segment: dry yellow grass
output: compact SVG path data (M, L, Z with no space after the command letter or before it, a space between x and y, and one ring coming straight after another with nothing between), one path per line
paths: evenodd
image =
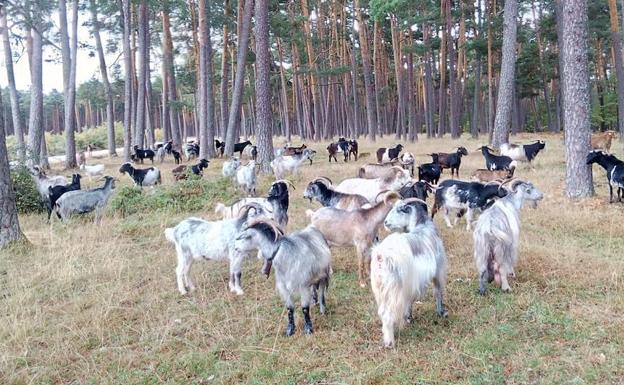
M67 227L56 221L48 227L42 215L20 217L22 226L33 247L17 247L0 252L0 383L152 384L157 383L292 383L521 384L621 384L624 377L624 284L624 230L621 222L624 204L608 204L608 191L603 169L594 168L597 197L573 203L563 197L564 154L560 136L541 135L547 142L546 150L538 156L534 169L522 165L516 175L534 182L546 195L538 210L523 209L520 260L510 295L493 288L485 298L478 296L472 257L472 237L462 226L447 230L436 216L449 258L449 281L446 297L450 315L447 320L437 320L431 295L413 309L415 322L399 332L397 350L382 349L380 326L370 289L357 286L355 253L349 249L333 249L333 276L328 295L329 315L321 316L316 309L312 313L316 333L310 338L303 336L300 312L296 312L297 332L293 338L284 338L285 314L274 288L273 276L268 280L259 274L260 261L247 260L243 274L244 297L236 297L227 291L227 263L195 263L192 273L199 290L182 298L175 288L175 251L162 235L164 229L191 215L214 218L211 201L202 212L156 212L120 218L107 211L101 227L94 227L88 219L75 219ZM313 166L307 166L293 179L298 189L292 193L289 231L306 225L305 209L318 206L301 198L307 181L320 174L337 181L355 175L357 165L374 159L328 165L324 144L311 145L319 152ZM482 143L465 137L458 141L423 139L406 147L422 162L429 160L424 154L434 151L447 151L460 144L473 151ZM480 153L471 152L463 161L461 175L465 178L484 163ZM394 138L384 138L375 144L361 140L361 151L373 154L376 147L395 143ZM212 162L205 178L220 176L221 160ZM162 166L165 184L172 184L171 162ZM117 175L119 160L105 160L110 174ZM271 179L263 176L258 191L265 195ZM518 142L536 138L529 135L513 138ZM130 185L128 177L121 177L121 185ZM613 151L622 154L619 142Z

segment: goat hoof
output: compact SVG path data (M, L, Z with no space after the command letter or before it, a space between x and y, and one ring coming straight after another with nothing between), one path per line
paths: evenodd
M311 324L306 324L304 327L304 333L305 335L309 335L313 334L313 328Z
M187 290L179 290L180 294L183 296L185 296L187 294Z
M293 335L294 335L295 330L295 326L293 325L289 325L287 328L285 335L289 337Z
M447 318L448 316L448 311L445 309L440 312L437 312L438 316L438 317L443 318Z
M479 289L479 295L484 296L486 295L487 291L487 289Z

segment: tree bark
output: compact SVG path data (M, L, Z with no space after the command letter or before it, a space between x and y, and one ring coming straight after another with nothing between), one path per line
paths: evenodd
M366 112L368 128L368 135L370 140L375 141L378 128L377 122L377 117L375 113L375 94L373 72L371 64L371 58L366 23L363 18L359 0L354 0L354 5L358 22L359 28L358 34L362 57L364 77L366 102Z
M221 137L225 138L228 125L229 112L228 95L228 80L229 76L228 72L229 66L228 62L229 54L229 21L230 9L229 0L224 0L224 10L223 39L223 46L221 66L221 83L220 87L221 93L220 105L221 109Z
M75 105L76 91L75 87L76 77L77 37L78 0L73 0L72 13L72 28L71 47L68 32L66 5L66 0L59 0L58 4L59 8L59 18L61 41L61 50L63 66L64 98L64 122L65 144L65 169L76 168L75 128L76 126L75 115Z
M502 144L508 141L511 118L512 107L514 99L515 79L516 45L517 25L518 5L517 0L505 0L504 16L503 35L502 58L496 114L492 139L492 146L497 149Z
M622 38L619 29L619 24L617 10L617 5L615 0L609 0L611 39L615 64L616 69L617 83L618 109L618 116L619 140L624 142L624 65L622 55Z
M180 129L179 115L179 111L176 104L177 100L177 91L174 64L173 55L173 46L170 25L168 3L165 3L165 8L162 12L163 30L163 64L167 80L167 93L170 126L171 130L171 138L173 141L176 148L182 149L183 141Z
M30 152L28 164L41 164L43 160L41 157L42 143L44 139L43 124L43 96L42 73L42 37L36 28L31 28L30 32L31 38L31 64L30 68L31 72L30 105L29 120L28 147Z
M147 37L149 20L147 14L147 5L146 0L141 0L139 4L138 27L138 49L139 61L137 89L136 109L135 132L134 144L141 148L145 148L145 133L146 109L146 77L148 76L146 67L147 63L146 59L149 54L149 43Z
M566 154L566 193L569 198L581 198L593 195L593 186L591 166L587 165L585 160L588 153L591 149L590 142L591 137L590 122L590 100L588 54L588 25L587 0L567 0L562 2L561 25L563 46L562 44L560 59L563 69L562 78L564 119Z
M269 29L268 0L256 0L255 5L255 29L256 51L256 80L255 84L256 98L256 129L255 133L257 141L258 161L261 171L266 174L272 173L270 163L273 158L272 129L272 122L270 72L270 68L271 58L269 40Z
M425 85L425 119L427 130L427 137L430 138L435 135L434 130L434 94L431 63L431 47L429 46L430 32L430 27L429 23L423 23L423 44L425 48L424 60L425 62L425 75L424 79Z
M200 55L199 91L200 95L199 118L200 154L200 158L205 159L215 157L214 136L215 118L214 109L215 99L212 85L213 79L212 46L211 47L210 28L209 5L207 0L199 0L199 51Z
M131 144L132 140L131 136L132 130L132 84L133 80L132 71L132 53L130 43L131 24L130 14L131 0L120 0L121 4L123 25L123 45L124 67L125 74L124 89L124 161L129 163L131 152Z

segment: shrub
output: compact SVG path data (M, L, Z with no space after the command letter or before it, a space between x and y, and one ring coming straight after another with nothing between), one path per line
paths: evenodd
M216 201L227 201L237 196L236 192L228 178L220 178L212 180L205 180L193 175L186 180L181 181L171 186L161 186L153 190L145 189L143 192L140 188L126 186L119 188L112 198L110 207L116 212L123 216L144 212L150 213L156 211L191 211L212 210Z
M16 203L18 211L21 214L44 211L42 206L40 196L35 183L27 167L22 165L12 170L10 174L16 199Z

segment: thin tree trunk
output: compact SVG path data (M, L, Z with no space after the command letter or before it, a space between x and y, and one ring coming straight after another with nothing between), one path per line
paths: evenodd
M167 2L164 10L161 12L163 24L163 43L164 47L163 56L163 67L164 65L167 81L167 98L169 102L169 116L171 132L171 137L176 148L182 149L183 143L182 134L180 130L179 111L175 105L177 100L177 91L174 66L173 53L173 46L170 25L169 11Z
M214 111L214 106L215 102L212 84L213 80L212 46L210 36L210 24L209 5L207 0L199 0L199 51L200 56L199 90L200 95L199 102L199 120L200 154L201 159L207 159L215 156L214 137L215 116Z
M618 112L619 141L624 141L624 64L622 56L622 38L619 29L619 24L617 10L617 5L615 0L609 0L610 21L611 33L611 39L615 64L617 80Z
M73 0L72 13L72 25L71 48L68 34L67 25L66 4L65 0L59 0L59 12L63 66L64 94L64 103L65 117L64 122L65 144L65 167L68 169L76 167L75 126L76 128L75 113L75 105L76 91L75 87L76 77L77 42L78 8L78 0Z
M221 96L220 102L221 110L221 137L225 138L228 125L229 112L228 95L228 80L229 76L228 72L229 66L228 62L229 52L229 21L230 9L229 0L224 0L224 20L222 36L223 34L223 46L221 66L221 86L220 84Z
M141 0L139 4L138 27L138 49L139 61L137 89L135 131L134 144L141 148L145 148L145 132L146 110L146 76L147 78L146 58L149 53L149 43L147 40L147 34L149 21L148 16L146 0Z
M492 141L492 134L493 136L495 114L494 107L494 96L493 63L493 32L492 27L494 14L496 11L496 0L486 0L488 7L488 14L487 21L488 25L487 50L488 54L487 58L488 80L488 117L487 126L489 137L489 141Z
M448 35L444 27L441 29L440 48L440 60L439 69L440 73L439 94L438 132L438 137L443 137L443 136L447 130L447 107L446 109L447 101L447 84L446 77L447 67L446 60L447 49L446 47ZM441 15L443 21L445 18L446 0L441 0Z
M359 0L354 0L354 5L359 26L359 30L358 33L362 57L364 77L366 101L366 113L368 129L368 135L370 140L375 141L378 129L377 122L377 117L375 113L375 94L373 72L371 61L369 44L366 23L363 18L359 2Z
M44 139L43 120L43 96L42 73L42 37L36 28L31 28L30 33L31 37L30 42L32 52L30 56L31 60L31 64L30 68L31 72L30 107L29 120L28 147L30 152L29 157L29 164L40 164L44 161L41 159L42 143Z
M539 19L536 18L535 6L535 2L536 1L532 0L531 4L532 8L532 15L535 22L535 28L536 38L538 49L539 60L540 70L544 96L546 112L547 112L547 123L549 130L554 132L555 126L552 121L551 112L550 100L550 96L545 74L546 74L546 69L544 65L543 55L543 51L540 28L539 23L542 19L542 6L540 4Z
M430 138L434 136L434 94L431 63L431 47L429 46L430 42L430 27L429 23L423 23L423 44L426 50L424 55L425 65L425 75L424 79L425 85L425 110L426 118L425 118L427 129L427 137Z
M132 140L131 136L132 130L132 73L132 53L130 43L131 24L130 14L131 0L120 0L121 4L123 25L123 44L124 66L125 75L124 90L124 161L126 162L130 161L131 151L131 144Z
M255 27L256 49L256 80L255 84L256 98L256 133L258 156L257 161L259 162L261 171L266 174L271 173L271 168L270 163L273 158L272 129L271 93L270 76L270 68L271 58L269 40L269 29L268 0L256 0L255 5Z

